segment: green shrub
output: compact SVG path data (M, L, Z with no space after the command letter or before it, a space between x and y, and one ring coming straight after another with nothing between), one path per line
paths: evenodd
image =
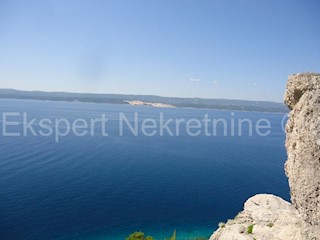
M253 224L249 226L248 225L247 232L248 234L252 234L253 233L253 229L254 225Z
M225 223L223 222L221 222L218 224L219 228L224 228L225 227Z
M153 237L149 236L145 237L143 232L139 231L140 232L135 232L129 235L126 239L127 240L153 240Z

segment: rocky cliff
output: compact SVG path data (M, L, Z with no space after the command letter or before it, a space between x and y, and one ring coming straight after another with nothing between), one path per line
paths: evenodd
M292 203L299 211L303 216L304 220L315 226L320 225L320 136L320 75L312 74L295 74L290 77L287 86L285 102L291 110L292 109L286 128L287 137L286 142L286 146L288 155L288 159L285 166L286 173L289 179L289 183L291 194L291 199Z
M220 223L217 231L211 236L210 240L310 240L320 240L320 132L320 74L303 73L305 74L296 74L289 76L285 97L285 102L291 110L286 127L286 146L288 157L285 166L285 172L288 177L292 204L276 196L267 194L259 194L247 200L244 206L244 210L237 215L233 220L229 220L226 224Z

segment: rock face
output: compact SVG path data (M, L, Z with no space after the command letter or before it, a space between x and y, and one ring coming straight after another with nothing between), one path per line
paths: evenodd
M256 239L261 240L294 240L303 239L302 231L303 222L297 210L288 202L278 197L268 194L259 194L248 199L244 206L244 210L236 216L234 220L229 220L225 225L221 224L219 229L211 236L210 240L252 240Z
M285 98L285 102L291 110L289 118L286 128L287 135L286 144L288 159L285 166L285 170L289 180L292 204L297 208L302 215L305 221L315 226L320 226L320 75L312 74L296 74L289 77Z
M219 224L218 230L211 236L210 240L308 240L320 240L320 74L303 73L305 74L296 74L289 76L285 97L285 102L291 110L286 127L286 146L288 157L285 167L285 171L289 181L292 204L274 195L262 194L257 195L251 198L245 203L244 210L237 215L234 220L230 220L225 224Z

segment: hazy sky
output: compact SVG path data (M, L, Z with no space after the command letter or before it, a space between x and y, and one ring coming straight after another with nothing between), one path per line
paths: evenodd
M320 1L316 0L182 0L85 0L54 0L24 1L0 0L0 88L13 88L27 90L144 94L187 97L223 98L282 101L287 76L296 72L320 72Z

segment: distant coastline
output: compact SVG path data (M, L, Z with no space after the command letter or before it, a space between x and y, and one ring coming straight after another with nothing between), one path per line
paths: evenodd
M166 97L147 95L136 95L114 94L96 94L78 93L56 92L30 91L23 91L11 89L0 89L0 98L9 99L43 100L48 101L59 101L76 102L99 103L122 104L167 108L179 107L188 108L214 109L221 110L231 110L238 111L259 112L282 113L288 113L288 108L283 103L263 101L235 100L225 99L214 99L192 98L186 98Z
M130 100L125 100L123 101L129 104L129 105L138 106L148 106L162 108L174 108L175 106L169 104L165 104L156 102L147 102L134 100L128 101Z

